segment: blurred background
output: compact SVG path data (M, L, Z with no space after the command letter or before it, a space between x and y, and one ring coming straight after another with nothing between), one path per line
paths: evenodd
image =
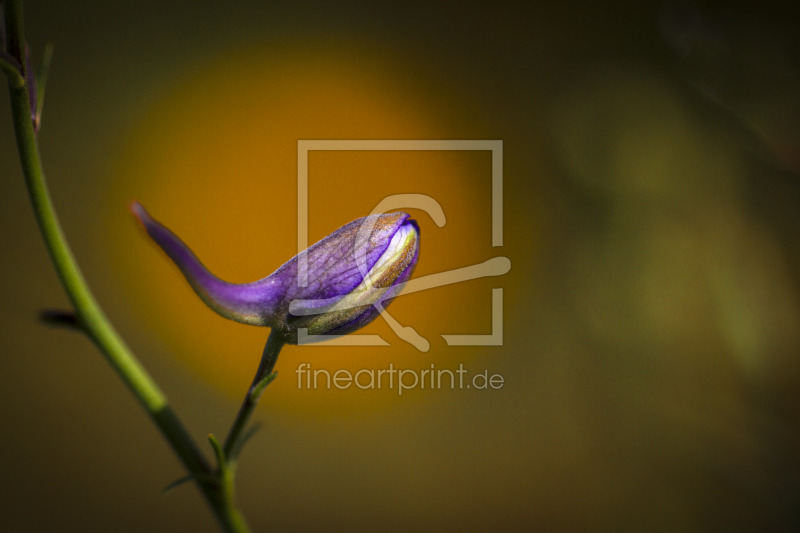
M135 198L186 241L213 272L232 282L259 280L296 253L297 139L502 139L504 144L504 246L491 247L491 162L487 152L312 152L309 161L310 242L367 213L387 194L426 193L441 203L449 221L439 229L423 211L411 210L423 229L419 276L506 256L513 264L509 274L401 297L388 309L400 323L412 326L432 343L425 354L400 341L381 320L362 332L382 335L392 346L374 348L286 347L255 416L264 426L246 448L239 467L238 495L254 530L282 529L634 531L794 531L800 521L800 219L800 40L793 12L768 1L742 8L730 2L516 3L300 3L171 1L151 5L82 1L26 3L26 30L36 58L48 41L56 45L39 139L52 195L75 254L102 305L203 447L207 433L225 434L258 361L268 331L229 322L205 308L172 265L135 225L127 207ZM6 531L217 531L213 518L192 485L160 493L184 472L162 438L97 350L83 336L37 323L38 311L68 306L37 232L20 174L7 104L0 107L0 343L0 509ZM458 368L504 376L501 390L311 390L297 387L295 371L302 362L321 369ZM491 333L491 288L504 288L503 347L448 347L439 335Z

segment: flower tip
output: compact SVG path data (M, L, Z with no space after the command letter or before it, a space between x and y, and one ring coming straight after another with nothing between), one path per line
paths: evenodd
M405 220L405 222L411 225L415 230L418 236L421 234L420 229L418 222L415 219L409 218Z
M139 202L134 200L130 203L129 208L131 212L137 220L142 226L147 226L147 221L151 218L145 209Z

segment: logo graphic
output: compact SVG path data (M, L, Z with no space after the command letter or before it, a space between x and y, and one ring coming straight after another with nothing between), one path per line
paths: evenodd
M503 247L503 167L502 140L298 140L298 287L308 286L308 264L305 251L308 247L308 154L314 150L340 151L491 151L491 167L492 247ZM503 256L496 256L482 263L411 279L405 283L400 296L411 293L483 277L500 276L510 271L510 260ZM503 288L492 288L492 333L488 335L469 335L441 334L448 345L469 346L500 346L503 341ZM399 194L385 197L369 214L381 214L395 209L412 208L424 210L438 227L446 225L446 217L439 203L431 197L420 194ZM389 344L379 335L361 335L351 334L340 337L329 335L309 335L306 328L299 328L298 333L298 344L311 344L326 340L328 345L371 346L384 346ZM429 351L430 343L410 326L401 325L385 310L380 299L369 303L377 309L398 337L411 344L421 351ZM288 311L296 315L317 314L323 306L342 306L341 302L293 300ZM356 248L356 261L366 282L370 284L362 248ZM372 229L366 225L359 230L359 237L366 238Z

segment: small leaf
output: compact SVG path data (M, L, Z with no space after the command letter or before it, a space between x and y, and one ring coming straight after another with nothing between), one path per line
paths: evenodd
M253 424L241 438L240 444L237 446L240 450L254 435L260 431L263 425L259 423L255 423L257 424Z
M162 494L165 494L182 485L189 481L193 481L194 477L193 475L187 475L172 482L162 489Z
M252 402L257 402L264 390L277 376L277 372L272 372L260 381L251 389L250 393L250 397Z
M45 310L40 311L39 318L44 323L52 326L63 327L76 330L83 331L84 329L78 317L73 311L59 310Z
M210 475L195 476L195 475L190 474L174 481L162 489L162 494L165 494L182 485L187 482L192 481L196 479L200 480L206 483L214 483L216 480L216 478Z
M45 94L46 85L51 64L54 47L52 44L48 43L45 48L36 79L36 84L38 88L35 117L34 122L37 131L41 124L41 120Z
M223 447L218 440L215 435L209 433L208 438L210 443L214 451L220 470L222 470L226 467L227 461L226 455Z

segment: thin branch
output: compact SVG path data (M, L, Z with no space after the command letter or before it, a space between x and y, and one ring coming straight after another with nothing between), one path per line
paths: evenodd
M44 241L62 284L75 310L76 319L150 416L196 482L224 529L232 533L240 533L249 531L239 510L231 507L232 501L219 491L219 484L206 481L213 473L206 460L168 402L164 394L117 333L90 291L64 235L49 194L42 166L31 114L31 104L26 80L22 6L20 0L9 0L4 3L7 41L7 53L19 63L22 83L13 75L9 75L12 116L20 159L29 197Z
M285 341L283 337L276 329L272 329L265 346L260 363L248 392L245 397L235 420L225 441L224 452L227 461L234 462L241 447L240 439L255 408L261 395L266 387L276 376L273 370Z

